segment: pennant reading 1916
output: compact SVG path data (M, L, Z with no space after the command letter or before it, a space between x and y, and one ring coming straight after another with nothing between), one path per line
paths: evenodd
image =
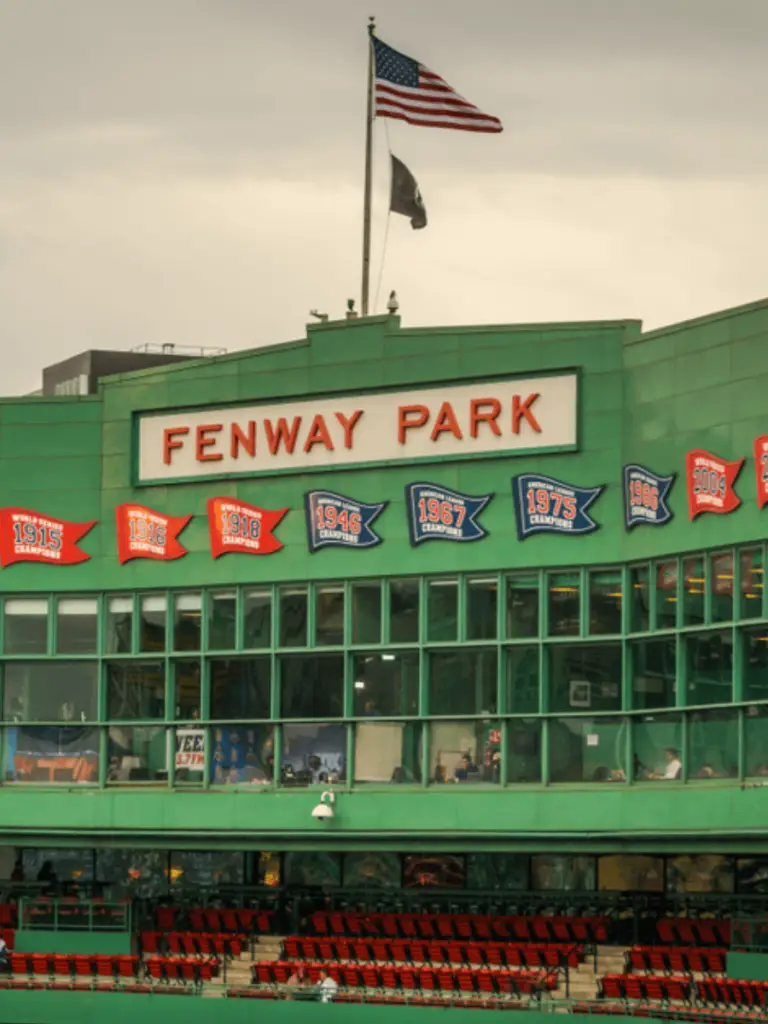
M118 552L119 563L124 564L132 559L141 558L168 561L183 557L188 552L178 540L178 536L192 519L191 515L174 517L165 515L143 506L128 503L119 505L115 508Z
M734 484L744 462L743 458L736 461L725 461L709 452L701 450L693 450L686 454L686 464L688 487L689 515L691 521L700 514L706 512L725 514L734 510L742 503L734 489Z
M754 454L756 479L758 502L758 507L762 509L768 502L768 435L763 435L754 439Z
M386 506L387 502L368 504L328 491L312 491L305 494L306 517L309 551L313 553L324 547L334 546L339 547L368 548L381 544L381 538L372 530L372 524Z
M439 540L466 542L479 540L487 536L487 531L475 520L494 495L475 497L445 489L428 483L413 483L406 486L406 504L411 544L415 546L424 541Z
M0 564L5 567L17 562L26 561L71 565L90 560L90 555L80 549L77 544L95 526L95 521L84 523L75 523L58 519L22 508L10 507L0 509Z
M572 534L588 534L598 529L599 525L589 516L587 509L604 490L604 486L581 488L545 476L525 474L512 478L513 495L516 507L518 539L522 540L534 533L546 532Z
M673 514L666 504L666 499L676 475L660 476L637 464L624 465L624 496L626 529L630 530L635 526L643 524L657 526L663 525L670 521Z
M289 510L287 508L276 510L267 510L225 497L217 497L208 500L208 516L212 555L214 559L228 553L245 553L257 555L267 555L280 550L284 545L274 536L273 531Z

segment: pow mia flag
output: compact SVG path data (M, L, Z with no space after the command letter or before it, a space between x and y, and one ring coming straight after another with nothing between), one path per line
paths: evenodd
M417 182L405 164L391 153L391 184L390 211L410 218L412 228L417 229L424 228L427 223L427 216L424 204Z

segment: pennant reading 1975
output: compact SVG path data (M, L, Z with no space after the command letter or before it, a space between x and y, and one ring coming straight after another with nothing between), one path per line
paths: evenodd
M368 504L327 491L312 491L305 494L306 517L309 549L312 553L327 546L362 548L371 548L381 543L381 538L372 530L372 524L386 506L387 502Z
M692 520L701 513L708 512L723 514L731 512L740 505L741 501L734 489L734 484L744 462L743 458L736 461L723 461L708 451L694 450L686 454L686 466L688 486L689 518Z
M532 534L543 532L574 534L586 534L597 530L599 526L586 511L605 487L579 488L549 477L531 474L524 474L512 478L513 495L516 507L518 539L522 540Z
M267 510L225 497L217 497L208 500L208 516L212 555L214 559L224 554L237 552L258 555L267 555L280 550L284 546L272 533L289 509Z
M11 507L0 509L0 564L5 567L17 562L26 561L71 565L90 560L90 555L80 549L77 544L95 526L95 521L84 523L75 523L61 520L22 508Z
M413 546L428 540L444 540L462 542L475 541L487 537L487 531L475 520L494 495L475 497L456 492L427 483L413 483L406 486L406 506L409 524L410 541Z
M674 515L665 503L676 474L660 476L637 464L624 465L624 496L626 528L631 530L634 526L643 524L658 526L666 524Z
M131 504L121 504L115 508L117 534L118 556L121 565L133 559L140 558L168 561L182 557L188 552L176 538L192 519L191 515L175 517L165 515L143 506Z

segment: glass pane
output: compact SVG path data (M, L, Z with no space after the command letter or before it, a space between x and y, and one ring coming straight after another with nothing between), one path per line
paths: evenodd
M280 784L284 786L306 786L313 784L346 781L346 727L339 724L292 724L283 726L283 743Z
M215 785L237 784L270 785L274 778L274 736L273 727L265 724L253 725L232 724L213 727L210 731L212 737L211 772L210 782Z
M541 743L542 719L513 719L508 722L507 731L507 745L508 779L509 783L537 783L541 781Z
M554 645L548 647L549 665L549 710L555 712L572 710L597 711L620 710L622 705L622 648L620 643Z
M270 590L249 590L244 593L244 632L243 645L245 649L269 648L271 644L272 606ZM303 591L298 595L287 595L285 604L286 612L286 635L290 635L293 628L297 627L303 645L306 637L306 605L300 608L302 600L306 601L306 597L302 598ZM301 619L303 626L299 627L294 619L297 614ZM297 596L296 603L290 598ZM302 637L301 628L305 631Z
M497 634L498 583L495 577L468 579L466 592L467 640L495 639Z
M538 645L513 646L506 650L507 670L507 711L513 713L538 713L540 696L540 654Z
M165 677L163 662L127 662L108 664L107 669L107 711L109 719L154 719L163 718L165 713Z
M645 716L629 720L634 731L633 741L635 754L634 761L634 776L637 781L649 781L653 780L670 781L680 780L682 772L682 722L679 714L664 714L653 716Z
M233 720L242 719L261 719L270 717L271 661L269 655L261 657L212 659L210 663L210 718L215 719Z
M631 648L632 680L632 706L636 709L640 709L675 706L677 673L676 666L676 636L632 642Z
M344 657L339 654L286 655L280 659L281 697L281 716L288 719L342 717L343 711Z
M733 893L735 888L735 863L734 858L716 854L683 855L667 859L667 891L677 893Z
M428 612L427 639L431 642L440 642L455 641L457 637L458 611L458 581L454 579L429 580L428 589Z
M738 768L738 715L736 710L697 712L689 715L688 728L688 775L690 781L717 778L737 778L739 773Z
M436 715L463 714L494 714L497 709L497 653L495 649L471 649L467 650L453 650L429 653L429 713Z
M26 881L49 881L63 883L89 882L93 880L93 851L89 849L58 849L48 847L39 849L25 848L22 853L22 865Z
M43 654L47 653L48 603L47 599L9 599L4 602L4 653L9 654Z
M390 580L389 587L390 629L390 643L408 643L417 642L419 638L419 581L415 579Z
M380 852L370 853L348 853L344 855L344 886L352 888L368 887L375 888L400 889L401 885L401 866L400 857L396 854Z
M751 706L746 709L745 716L745 772L747 777L764 779L768 778L768 706Z
M664 858L647 855L618 854L598 857L598 889L602 891L630 893L635 892L660 893L664 891Z
M290 852L285 854L284 866L285 876L285 882L289 885L305 887L337 887L341 885L341 854L335 853L297 852Z
M417 783L421 781L421 725L416 723L374 722L358 723L355 727L355 782L402 783Z
M742 647L742 673L743 697L744 701L761 700L768 700L768 626L758 626L739 631Z
M567 891L590 892L596 889L596 858L589 856L562 856L536 855L531 858L531 881L533 890L546 891Z
M762 603L764 570L763 551L761 547L757 547L740 552L740 561L741 582L740 589L740 617L745 618L751 618L762 617Z
M352 644L381 644L381 629L382 609L381 586L378 581L352 583Z
M732 699L732 635L730 630L710 633L692 634L685 638L687 657L687 705L729 703Z
M316 646L340 645L344 644L344 589L342 584L331 586L317 587L315 591L315 624Z
M465 885L465 857L448 854L427 854L425 855L406 855L403 860L403 884L406 889L436 888L441 889L463 889Z
M454 783L467 784L500 782L500 759L499 754L501 735L499 723L488 721L450 721L446 722L432 722L429 727L430 741L429 752L430 780L436 783Z
M548 598L548 635L553 636L578 636L580 632L580 577L578 572L551 574L547 576Z
M208 649L213 650L231 650L235 648L236 639L237 595L236 591L215 591L208 594Z
M98 662L77 661L73 662L55 660L48 662L14 662L5 664L4 710L5 718L16 721L47 721L80 722L95 720L97 716Z
M256 873L255 884L262 885L273 887L278 887L281 883L281 854L263 851L258 854L258 860L256 864Z
M201 787L204 781L207 734L205 728L198 725L193 726L185 725L175 727L173 742L175 753L174 784L181 787Z
M57 603L57 654L96 654L98 646L98 601L94 598L60 598Z
M649 630L650 626L649 570L647 565L631 567L630 572L631 602L630 611L630 631L635 632L643 632Z
M111 726L108 732L108 755L109 763L107 779L109 783L144 782L152 781L166 783L168 777L166 729L158 727Z
M524 854L504 854L475 853L467 855L467 886L469 890L496 891L513 891L524 892L529 889L529 857Z
M659 563L656 566L656 629L675 628L677 615L678 565L676 560Z
M537 574L517 574L507 577L506 634L508 638L539 637L539 579Z
M306 588L280 588L279 595L280 605L279 642L280 647L305 647L308 643L308 597Z
M549 726L549 762L550 779L551 783L576 782L607 783L625 781L627 777L626 746L628 724L625 718L603 716L595 718L569 718L551 719Z
M683 559L683 625L696 625L704 623L705 590L704 560L699 557Z
M165 651L166 629L166 595L145 595L140 597L139 650L143 652Z
M175 716L177 720L187 721L191 724L201 719L201 666L199 660L182 660L174 662L176 711Z
M129 596L114 596L108 598L107 627L106 649L108 653L132 653L132 643L133 598Z
M183 593L174 595L174 616L173 649L177 651L200 651L201 638L202 594L198 593Z
M125 898L153 898L167 893L168 883L167 878L168 850L145 850L104 848L96 850L97 879L107 883L103 889L105 900L119 900Z
M622 633L622 573L620 569L610 569L597 572L590 572L588 577L589 585L589 632L594 635L617 634Z
M43 726L7 727L5 734L6 781L18 783L32 782L37 783L73 785L98 783L99 770L99 732L97 728L74 724L66 726Z
M193 852L175 851L171 852L171 880L173 884L190 888L214 888L220 885L242 885L244 881L244 871L245 853L238 851L218 850L216 851L197 851Z
M379 716L417 715L419 694L419 658L417 652L390 652L386 654L368 653L356 654L353 658L354 710L356 716Z
M709 578L711 613L711 622L724 622L731 621L733 617L734 569L732 552L728 552L711 556L709 566Z

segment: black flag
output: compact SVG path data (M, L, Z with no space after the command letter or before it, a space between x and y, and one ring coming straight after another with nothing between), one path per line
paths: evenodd
M391 154L391 186L390 211L410 217L412 228L417 229L425 228L427 221L427 215L423 200L417 183L412 174L402 161Z

